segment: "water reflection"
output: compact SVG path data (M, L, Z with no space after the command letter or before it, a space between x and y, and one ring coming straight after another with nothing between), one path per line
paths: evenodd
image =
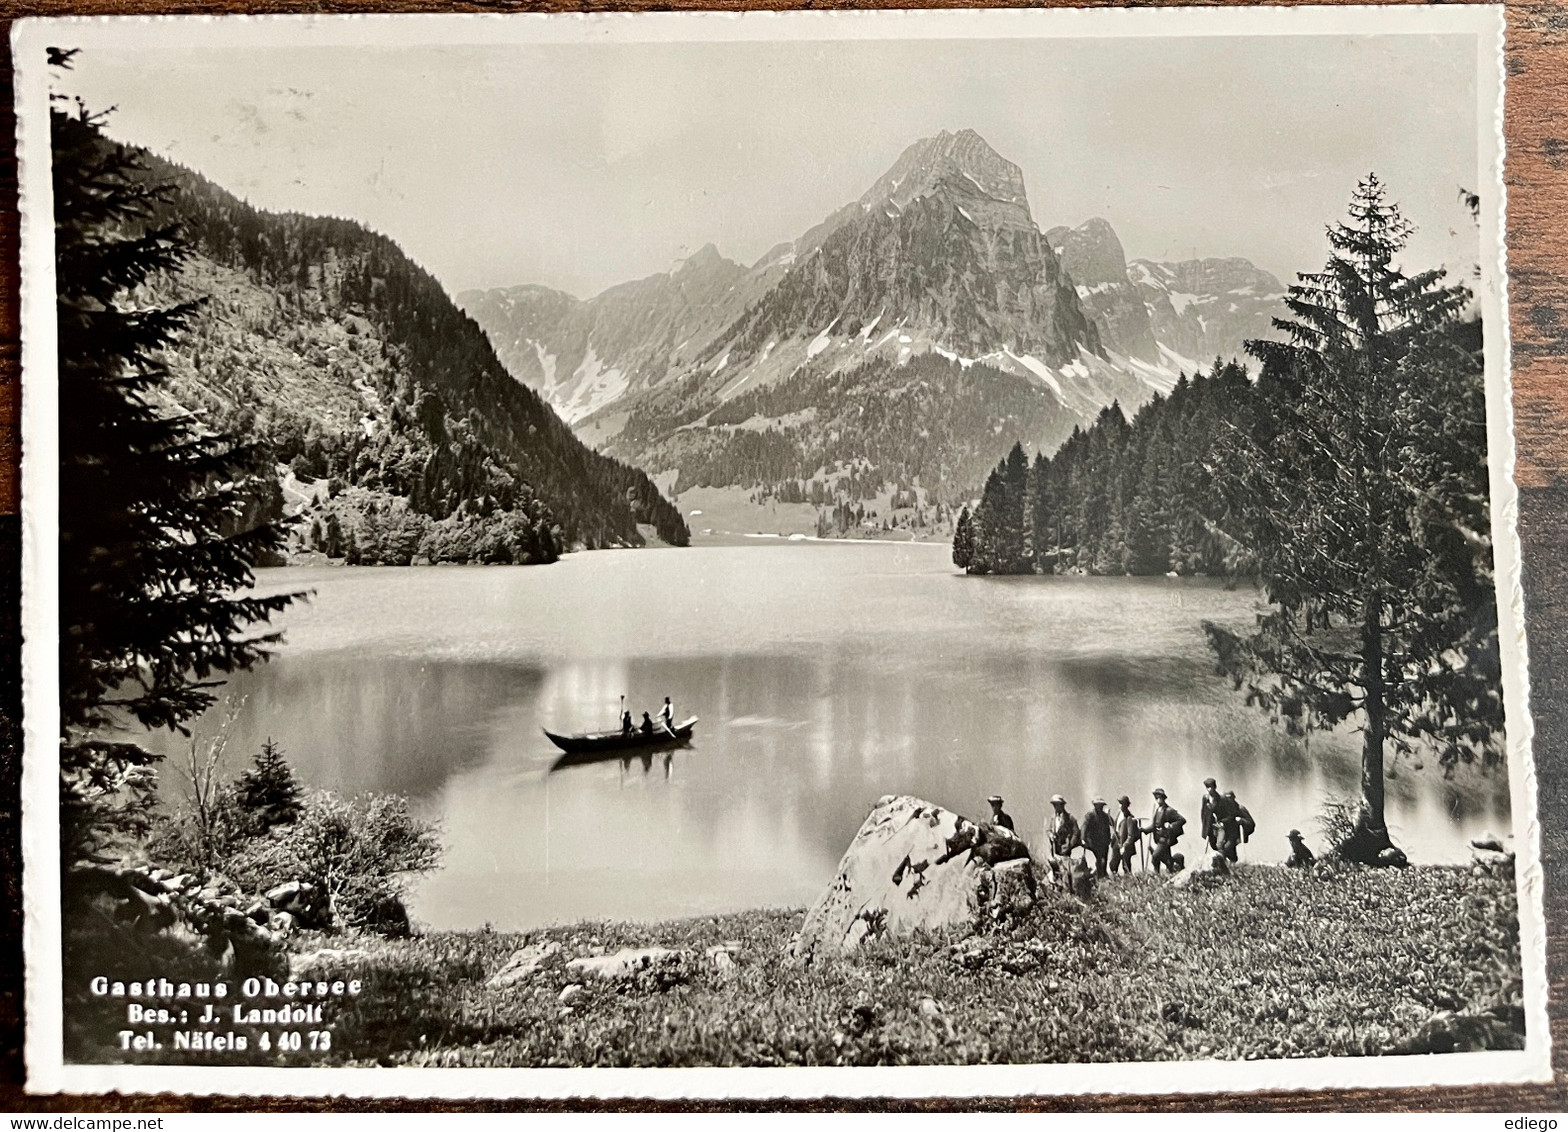
M1357 791L1359 735L1283 736L1214 677L1199 621L1250 621L1253 596L1202 583L1103 579L963 579L931 548L780 548L580 555L547 569L335 571L309 579L319 598L289 623L289 646L269 665L232 683L247 699L229 749L247 752L273 736L309 783L344 791L402 791L444 827L446 866L420 886L413 911L431 925L519 927L580 918L651 918L806 902L816 897L868 809L882 794L911 792L972 814L1000 792L1026 838L1037 835L1054 791L1083 811L1093 795L1129 793L1142 811L1156 785L1195 820L1202 777L1213 773L1240 795L1260 824L1246 855L1282 859L1290 826L1313 834L1323 798ZM1421 773L1402 765L1388 784L1389 821L1413 859L1457 859L1482 827L1509 832L1506 777L1465 773L1445 783L1431 760ZM613 729L624 697L636 717L671 695L677 717L701 717L691 744L553 768L561 754L541 733Z

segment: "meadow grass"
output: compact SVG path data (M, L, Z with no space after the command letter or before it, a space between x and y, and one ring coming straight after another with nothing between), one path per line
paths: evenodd
M803 911L756 911L668 922L579 924L530 932L427 932L404 940L301 938L296 946L346 949L311 960L315 967L365 979L365 992L334 1018L332 1063L457 1066L800 1065L1097 1061L1369 1055L1522 1046L1524 1032L1516 903L1512 880L1455 868L1289 870L1245 865L1225 880L1184 890L1148 875L1102 883L1087 903L1048 892L1032 913L1005 929L977 934L955 930L876 940L849 957L797 966L785 958ZM688 956L655 972L616 982L574 976L560 962L571 957L655 945L680 949ZM508 988L486 985L518 947L544 940L562 945L555 964ZM730 944L736 967L722 974L703 952ZM573 982L584 984L568 1009L558 997Z

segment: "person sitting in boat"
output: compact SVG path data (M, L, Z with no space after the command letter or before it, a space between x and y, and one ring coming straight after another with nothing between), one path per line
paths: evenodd
M634 724L632 715L629 710L624 710L621 719L621 727L623 735L630 735L634 730Z
M649 713L645 711L642 715L642 720L640 726L640 731L646 735L653 733L654 728L653 722Z
M666 696L658 718L663 730L673 733L674 728L673 719L673 707L670 697Z

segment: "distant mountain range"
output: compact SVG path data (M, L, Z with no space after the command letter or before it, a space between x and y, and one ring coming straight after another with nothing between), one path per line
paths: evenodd
M1103 218L1041 232L1033 219L1021 171L970 129L918 140L861 197L745 268L706 246L671 272L616 286L586 301L536 285L461 293L457 301L483 327L513 377L538 392L588 439L654 473L675 473L674 489L731 484L774 499L849 483L865 499L902 492L923 502L965 496L1015 441L1050 449L1114 401L1130 412L1185 373L1242 353L1243 340L1272 334L1271 318L1285 311L1280 281L1242 259L1128 263L1114 229ZM906 411L880 403L893 397L912 399Z
M181 269L151 286L147 302L196 302L191 322L169 358L170 378L161 394L175 407L197 411L216 428L259 444L279 467L279 489L273 500L299 516L295 546L358 562L396 564L418 560L540 563L574 547L641 546L653 532L666 542L684 544L690 535L679 513L641 470L587 448L534 390L512 378L477 325L393 241L349 220L262 212L186 168L135 149L150 179L167 186L166 218L178 222L194 252Z

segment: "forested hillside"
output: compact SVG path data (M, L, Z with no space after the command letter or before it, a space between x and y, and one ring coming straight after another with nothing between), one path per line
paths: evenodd
M875 357L852 369L809 370L773 385L740 394L704 415L704 428L682 428L680 416L664 417L651 413L627 422L627 435L665 438L649 447L658 465L680 468L675 493L696 487L736 484L781 501L848 502L870 499L890 484L896 492L920 488L931 503L957 503L956 485L977 484L1014 438L1026 437L1030 444L1053 447L1065 438L1075 419L1049 391L1021 377L981 363L964 365L935 354L922 354L902 365ZM676 413L686 404L676 390L669 403ZM826 495L812 487L832 487Z
M991 472L975 512L961 514L954 544L955 562L972 573L1213 574L1245 568L1236 546L1212 520L1217 502L1206 461L1218 434L1251 412L1254 391L1244 367L1231 362L1190 378L1182 377L1169 397L1156 396L1128 421L1118 404L1107 407L1088 430L1076 429L1052 458L1039 453L1031 463L1019 444Z
M169 297L201 304L171 362L171 397L186 407L204 411L214 427L259 441L290 474L284 488L302 511L297 544L356 562L400 564L414 561L547 562L570 548L642 544L638 523L649 524L670 544L685 545L690 536L678 512L641 471L588 449L535 393L516 382L500 364L482 330L457 308L435 279L405 256L394 242L349 220L261 212L191 171L142 154L148 177L171 186L164 205L193 248L184 270L157 285Z

